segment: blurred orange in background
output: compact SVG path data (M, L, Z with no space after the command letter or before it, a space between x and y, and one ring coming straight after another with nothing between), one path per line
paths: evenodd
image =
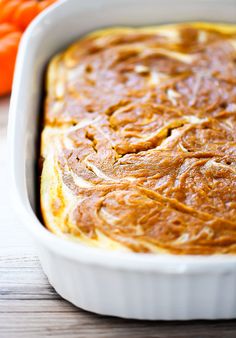
M39 1L35 0L0 0L0 95L8 94L11 90L12 82L13 78L15 61L17 53L19 43L22 35L24 31L32 20L42 11L57 0L43 0Z

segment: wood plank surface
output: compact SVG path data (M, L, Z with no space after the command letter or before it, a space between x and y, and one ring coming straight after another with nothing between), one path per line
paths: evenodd
M14 213L8 194L6 139L6 132L8 105L8 98L0 99L0 338L23 337L27 338L42 337L117 338L165 338L169 337L180 338L232 338L236 337L236 320L222 321L162 322L135 321L95 315L78 309L59 297L49 284L42 270L30 238L21 225L19 220Z

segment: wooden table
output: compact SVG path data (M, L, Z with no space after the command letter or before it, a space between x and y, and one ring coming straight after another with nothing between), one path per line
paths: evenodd
M46 277L43 273L34 248L29 237L15 215L8 196L7 170L6 163L7 156L6 151L6 131L8 107L8 98L0 99L0 338L17 337L66 337L91 338L95 337L108 338L132 338L170 337L181 338L202 338L207 337L218 338L236 338L236 320L222 321L166 322L156 322L125 320L109 317L104 317L92 314L76 308L58 296L48 282Z

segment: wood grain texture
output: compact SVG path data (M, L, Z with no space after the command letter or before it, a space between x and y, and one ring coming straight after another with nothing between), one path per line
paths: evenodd
M236 321L205 321L183 322L156 322L125 320L117 318L99 316L78 309L58 296L48 282L42 270L30 238L20 224L20 220L15 216L8 194L8 185L6 159L6 127L7 121L8 99L0 99L0 106L0 338L13 338L56 337L97 338L172 338L232 338L236 337Z

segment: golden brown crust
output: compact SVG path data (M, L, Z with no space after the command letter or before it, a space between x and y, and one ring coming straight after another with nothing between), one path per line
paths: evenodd
M236 27L231 25L221 25L197 23L137 29L109 29L94 33L84 38L54 58L49 67L45 111L45 126L42 134L41 155L45 158L41 182L41 207L45 223L52 231L90 245L107 248L140 252L164 252L184 254L236 253L236 51Z

